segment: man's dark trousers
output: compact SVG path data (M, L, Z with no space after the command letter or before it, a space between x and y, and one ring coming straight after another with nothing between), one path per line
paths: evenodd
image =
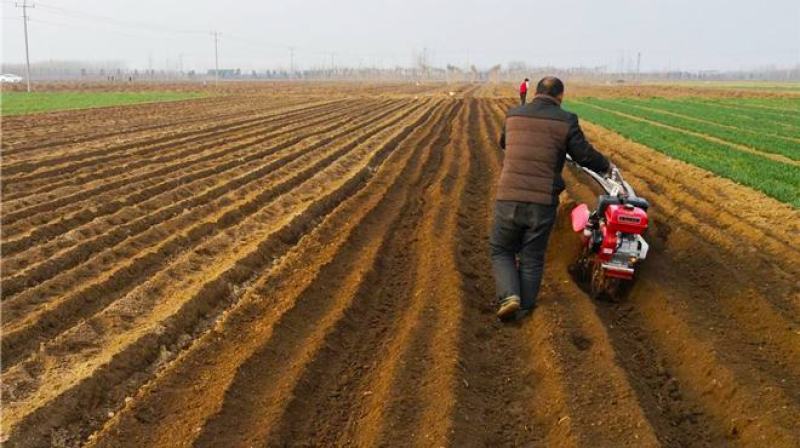
M521 105L525 105L526 104L526 100L527 92L522 92L521 91L520 96Z
M557 206L513 201L496 201L493 227L490 238L492 261L498 301L514 295L520 297L522 309L532 309L541 284L545 254L550 233L555 221ZM518 254L519 264L515 261Z

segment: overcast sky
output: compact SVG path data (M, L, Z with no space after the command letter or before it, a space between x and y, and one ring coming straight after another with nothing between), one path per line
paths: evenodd
M608 66L610 71L633 66L638 51L642 53L642 69L739 69L771 65L788 66L800 63L800 0L570 0L528 1L344 0L269 1L257 0L222 1L200 0L45 0L30 11L30 51L32 60L121 60L131 68L177 68L182 60L183 68L204 70L213 66L213 40L208 30L217 29L222 33L219 45L220 67L250 69L289 67L292 45L297 69L335 65L368 66L411 65L414 55L426 51L429 60L436 65L473 63L482 68L519 60L531 65L584 66ZM21 11L11 0L2 0L2 62L24 62L24 50Z

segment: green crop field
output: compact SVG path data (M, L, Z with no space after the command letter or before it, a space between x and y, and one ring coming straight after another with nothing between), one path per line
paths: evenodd
M709 103L713 103L746 108L769 109L777 110L779 111L784 110L800 112L800 96L791 98L751 98L729 99L717 99L707 98L697 99L697 101Z
M717 100L706 100L707 104L726 112L739 115L745 115L757 119L764 117L776 120L781 120L794 118L796 120L797 115L800 114L800 110L795 109L789 105L785 106L774 105L772 106L766 106L756 103L736 102L728 100L723 101Z
M619 100L623 103L657 110L679 115L686 117L719 124L728 127L736 128L747 133L754 133L762 135L772 135L787 137L791 140L800 140L800 112L768 110L759 108L744 109L740 101L725 100L721 103L700 99L669 100L660 98L653 98L648 100L632 99Z
M713 112L714 107L709 105L701 106L707 111L701 111L693 115L688 115L683 112L684 105L679 103L673 108L655 107L646 100L608 100L588 99L587 103L606 109L642 118L650 121L696 133L707 135L737 145L742 145L760 151L781 155L794 160L800 160L800 138L791 138L799 136L792 135L791 128L785 132L790 136L774 134L759 126L736 127L731 125L710 121L705 118ZM800 125L796 130L800 133ZM762 122L771 120L759 120ZM724 111L720 114L725 115Z
M703 99L665 100L659 99L629 100L603 100L588 98L570 101L564 106L585 120L614 131L632 140L652 148L669 156L690 163L714 173L755 189L800 209L800 167L791 161L800 159L800 141L792 140L792 128L800 129L800 117L788 111L783 123L771 123L762 115L748 120L748 113L742 112L731 115L731 119L723 118L728 110L717 107ZM769 131L757 126L758 123L768 123ZM776 160L773 154L777 154L785 158ZM725 100L733 105L737 100ZM666 128L658 124L671 126Z
M800 83L796 82L767 82L757 81L749 82L745 81L725 82L715 81L711 82L693 81L675 82L667 84L659 83L653 83L656 85L681 85L689 87L694 87L715 89L722 90L742 90L761 91L784 92L793 93L800 92Z
M200 93L184 92L149 91L143 92L68 92L1 92L0 97L0 109L3 115L17 115L64 110L114 106L154 102L172 101L197 98L205 95Z

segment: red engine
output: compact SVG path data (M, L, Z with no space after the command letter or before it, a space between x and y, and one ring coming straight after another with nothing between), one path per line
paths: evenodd
M648 227L647 202L643 198L602 195L598 201L598 208L592 213L584 203L572 210L572 224L574 231L582 233L583 251L575 266L581 278L589 281L590 291L594 297L604 296L614 298L617 294L620 280L629 280L633 278L636 265L647 256L648 245L642 236Z
M600 244L597 250L597 255L602 264L605 275L616 278L629 279L633 277L635 264L646 257L647 244L641 236L648 227L648 220L647 213L641 208L628 204L613 204L606 207L604 218L599 221Z
M640 261L646 258L649 247L642 236L649 226L647 212L649 205L646 199L636 196L632 187L625 181L617 168L613 166L609 173L601 175L586 168L580 168L593 179L606 192L598 197L597 208L591 213L586 204L581 204L574 209L571 214L573 230L582 234L583 249L572 269L580 281L588 281L591 295L596 299L602 296L612 299L617 298L621 281L633 279L636 267Z

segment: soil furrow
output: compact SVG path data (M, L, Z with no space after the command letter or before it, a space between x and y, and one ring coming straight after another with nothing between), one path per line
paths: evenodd
M383 122L375 129L363 130L364 134L318 159L311 161L299 160L288 166L298 165L303 167L271 182L269 177L262 179L269 188L264 190L257 184L240 194L241 200L225 201L223 197L220 204L210 203L196 209L194 213L178 215L177 220L193 226L189 229L153 227L140 237L126 243L126 248L111 248L92 258L97 266L85 262L74 272L66 270L53 280L44 283L38 288L27 289L23 295L9 299L3 307L5 318L19 316L24 320L6 326L6 333L3 338L4 368L13 364L38 343L30 334L40 334L46 339L69 327L80 319L90 315L128 293L142 280L158 272L165 260L174 259L212 235L222 232L269 204L273 200L315 175L323 168L347 153L370 137L411 114L417 107L413 107L398 113L389 122ZM207 210L216 210L214 214L200 222L194 215ZM85 279L83 284L74 282L73 277ZM116 256L122 264L113 265ZM76 284L83 287L64 289ZM146 248L154 243L158 244L153 249Z
M44 209L61 207L65 201L51 201L55 197L73 197L74 193L84 191L88 185L110 179L116 180L111 184L119 187L119 178L123 178L128 182L158 177L163 174L167 174L176 169L207 161L221 156L226 151L220 151L220 145L235 145L232 149L241 149L265 141L265 133L273 132L273 137L286 134L286 126L294 123L313 124L308 122L308 116L316 115L317 111L303 112L302 116L278 117L254 125L255 129L242 133L237 129L230 128L223 132L209 135L212 139L206 140L198 138L198 145L184 149L179 145L168 145L166 152L159 152L149 158L134 154L132 162L111 164L109 168L97 170L98 166L103 167L103 163L87 163L86 167L77 171L63 170L65 179L61 181L44 178L38 178L36 173L31 175L34 179L27 184L13 179L10 185L18 189L32 190L31 195L22 197L17 201L11 203L14 207L6 225L14 222L20 213L34 213ZM337 113L335 106L326 112L333 114ZM7 193L6 197L12 198L18 196ZM325 121L317 119L315 123ZM261 129L256 126L267 126ZM167 163L175 162L172 166ZM79 195L76 200L83 198Z
M283 149L289 149L309 138L335 130L341 130L341 125L350 123L356 118L380 109L393 110L403 105L394 105L390 108L378 105L352 111L336 120L330 120L330 125L314 128L308 133L299 133L305 127L300 127L283 139L271 139L257 145L241 148L247 152L239 153L234 150L227 150L223 160L211 160L181 176L181 171L171 173L176 177L163 180L155 185L105 203L93 209L84 208L68 215L61 213L59 219L35 227L23 235L3 243L3 251L8 257L36 245L37 251L48 254L53 254L77 243L83 233L82 224L91 223L104 216L138 209L151 210L155 202L161 200L163 195L173 194L176 190L190 195L190 189L194 183L207 183L209 178L219 183L217 176L222 177L231 171L259 163L266 158L276 155L280 156ZM16 271L15 264L5 260L4 271ZM66 233L72 234L60 239L53 239ZM319 137L321 142L334 137ZM98 232L88 232L93 236ZM39 244L47 240L47 245ZM170 202L178 202L173 198Z
M4 278L4 300L10 299L23 288L31 287L66 269L64 263L75 263L87 260L93 252L83 249L86 244L96 248L102 248L106 246L96 244L104 238L97 235L103 224L114 227L114 237L118 242L136 235L126 231L136 227L123 224L128 222L132 225L141 224L140 220L131 222L131 214L101 221L86 229L73 229L81 235L89 236L88 243L81 244L80 236L65 239L60 246L50 246L44 245L36 246L28 259L18 260L16 256L2 264L4 268L19 266L29 268L15 276ZM334 137L322 138L295 148L294 144L300 143L312 135L299 134L289 141L261 151L262 156L276 153L279 157L277 161L260 166L257 170L263 175L275 176L274 169L280 168L298 158L306 155L315 148L322 147L334 140ZM120 208L134 200L135 204L142 206L141 200L151 197L157 192L148 190L135 193L135 198L122 198L116 203L109 204L109 212ZM182 203L183 209L172 207L167 210L172 210L167 216L176 216L177 211L185 214L195 212ZM182 180L189 181L190 179L180 178L169 182L168 185L186 189L188 185L182 185ZM216 190L220 194L237 190L225 187ZM234 166L245 159L235 158L229 165ZM153 230L150 225L140 226L141 230ZM44 265L37 267L36 260L44 259ZM330 131L337 128L335 124L323 130ZM178 217L186 221L188 216ZM75 249L69 249L71 245L77 245ZM209 204L198 203L208 208ZM265 179L256 177L257 182ZM289 151L280 152L288 147ZM63 245L66 250L59 250ZM231 168L231 166L224 166L221 168ZM155 224L161 220L150 223ZM126 232L120 233L124 228ZM32 273L33 277L28 276Z
M424 177L436 165L420 164L412 159L417 166L415 176L384 197L381 202L351 234L347 248L339 253L334 261L324 267L317 278L297 299L294 305L275 324L270 338L242 364L227 391L221 408L204 426L195 442L195 446L215 446L237 444L283 444L293 440L304 440L286 433L304 421L294 421L293 411L307 401L315 402L315 388L319 386L312 372L327 355L342 357L343 341L335 339L336 332L367 324L357 316L368 309L376 311L403 305L403 298L379 295L380 268L392 258L392 249L409 241L401 239L416 219L413 213ZM313 431L306 440L315 444L326 444L325 440L337 435L335 424L321 416L309 427L296 429ZM410 138L406 151L414 152L418 138L427 138L439 123L432 121L431 127ZM360 344L371 344L366 334L360 333ZM335 396L341 391L334 390L324 398L339 401ZM281 369L277 368L289 358L292 366ZM354 362L359 362L348 353L347 358ZM393 304L382 304L386 300L393 300ZM356 365L356 372L365 367ZM402 282L402 273L396 280Z
M532 360L520 325L505 325L495 318L494 281L492 277L488 238L492 221L493 200L496 181L500 168L502 155L497 143L505 111L494 99L480 102L484 109L478 144L470 145L472 156L466 189L459 206L458 250L455 257L462 277L461 299L464 305L461 318L459 358L458 366L462 380L456 392L456 408L451 446L519 446L538 445L542 443L546 428L536 412L538 399L533 392L543 389L534 374ZM540 395L542 401L552 401Z
M155 127L149 133L145 128L139 137L137 131L127 128L131 123L125 120L103 119L99 117L88 118L84 121L75 116L69 121L56 122L39 129L26 129L20 132L11 132L10 139L3 147L3 156L10 162L19 163L61 155L74 154L83 151L96 151L103 144L113 146L125 141L132 141L138 137L153 138L159 135L168 135L166 130L157 130L163 127L181 127L182 122L186 122L186 129L194 129L193 126L202 126L214 117L210 108L207 113L193 114L191 119L186 119L189 108L181 110L172 110L173 115L162 120L152 120L157 114L149 110L147 116L150 120L144 123ZM251 107L231 107L230 99L225 102L218 102L215 107L230 107L225 113L219 114L221 122L228 119L240 117L243 110L251 109ZM118 133L122 134L131 133L135 135L113 138ZM104 139L103 134L110 130L114 130L108 133L110 138ZM136 105L132 109L141 109L142 105ZM173 123L169 118L177 118Z
M263 228L264 216L254 217L253 230L245 233L247 240L234 245L238 255L205 270L195 263L185 265L184 272L173 272L169 269L140 289L151 301L158 297L170 297L166 303L155 303L152 312L140 312L135 319L120 320L125 310L123 305L90 320L84 328L78 329L70 335L78 338L81 330L96 329L95 343L108 348L79 363L47 363L58 367L37 375L37 380L48 386L43 389L29 390L11 387L11 391L22 392L26 398L19 397L6 411L3 423L6 434L12 427L11 437L20 440L45 436L54 429L68 424L62 418L79 419L83 432L92 427L84 418L62 412L77 397L84 402L91 402L90 396L98 393L97 386L111 381L106 375L120 376L125 371L125 380L157 358L159 339L171 346L177 341L179 335L198 322L197 307L217 304L231 293L231 288L245 284L256 272L274 262L272 257L263 258L270 245L290 246L346 197L358 191L403 138L430 115L430 111L422 110L399 129L393 128L383 131L351 153L349 160L328 169L321 176L336 181L307 184L306 193L298 197L287 197L286 202L301 207ZM30 374L35 358L4 374L4 384ZM235 236L222 234L217 243L226 247ZM130 329L123 334L109 332L115 325ZM198 253L197 263L202 263L203 256L212 253ZM71 338L63 337L59 343L68 344ZM52 350L47 358L58 357L58 353ZM77 354L73 352L68 359L75 359ZM313 189L319 193L307 196ZM45 356L38 356L44 362Z
M608 326L618 325L620 332L645 334L635 341L639 353L644 352L657 363L650 372L632 368L631 374L645 383L646 394L657 398L665 408L664 412L682 431L665 440L677 444L687 437L705 440L711 445L737 442L749 445L762 445L768 439L770 446L793 446L797 445L796 423L800 417L800 406L783 392L781 381L765 381L752 367L732 359L739 356L702 339L709 334L700 328L702 320L681 310L681 298L657 288L675 280L672 276L665 278L661 269L663 281L653 282L640 278L629 299L632 303L631 308L606 309Z
M21 141L14 132L11 136L11 148L3 151L3 156L13 159L15 155L28 156L42 150L49 150L54 147L83 144L89 142L98 142L105 139L119 140L122 135L127 140L134 140L130 134L145 133L147 138L158 131L165 134L169 133L173 138L180 136L173 134L175 128L185 128L213 120L216 124L240 116L243 110L259 113L277 109L273 106L255 108L249 104L239 105L234 98L224 98L225 101L217 101L212 104L203 104L194 99L191 104L187 104L180 109L190 108L196 111L199 107L208 106L206 110L201 109L201 113L194 113L191 118L186 118L185 110L163 110L163 105L159 105L157 113L164 114L163 119L154 124L152 118L153 111L143 112L139 124L134 124L133 108L128 108L125 113L127 121L109 123L106 116L102 121L104 125L95 127L101 131L84 129L85 123L93 121L83 121L73 116L70 121L81 124L73 131L67 126L53 126L54 131L49 134L56 137L49 140L41 138L22 141L28 145L17 145ZM294 102L281 104L279 108L287 108L308 103L303 100L295 100ZM19 135L31 136L27 129ZM224 112L220 113L220 108L224 108ZM136 110L142 107L137 105Z
M133 262L106 276L102 276L99 282L71 292L62 288L72 283L70 277L60 278L58 283L44 283L45 292L38 292L35 288L25 291L24 295L4 303L4 324L7 330L3 336L4 368L11 366L42 341L50 338L125 294L137 284L137 279L142 279L157 272L163 261L171 259L188 250L203 239L232 225L250 210L254 210L257 204L263 204L312 175L321 167L350 149L346 147L337 150L327 157L310 164L302 159L288 167L291 171L292 166L304 167L298 172L290 173L286 181L272 183L269 176L262 180L270 189L256 195L245 196L238 202L226 199L206 204L189 213L178 214L175 223L164 222L160 227L170 224L167 229L154 227L140 238L126 244L132 248L113 248L106 251L120 256L122 262L130 255L148 250L149 245L157 244L156 250L143 257L133 256ZM97 259L97 268L84 265L72 275L89 280L93 272L101 272L104 265L110 266L113 260L102 253ZM201 221L202 214L210 213L222 206L206 223ZM247 189L257 193L261 190L257 184ZM165 242L164 238L176 234L180 235ZM57 302L47 301L48 295L52 296ZM187 230L182 230L180 226L194 226ZM113 293L109 293L109 285L113 285Z
M378 169L369 184L340 205L312 232L300 241L297 248L279 261L274 270L249 291L241 306L230 313L214 332L204 335L188 353L177 359L173 365L115 418L95 439L99 446L188 445L196 436L195 429L220 407L222 396L242 363L271 338L274 323L295 306L300 296L319 280L332 281L331 277L321 277L322 270L333 269L333 259L360 254L349 243L357 232L386 232L388 222L385 217L397 214L399 204L414 197L407 194L414 179L429 168L423 169L422 159L417 157L423 150L415 145L403 142ZM175 414L180 411L181 419L168 421L160 416ZM412 142L417 138L412 133L408 138ZM429 124L424 132L431 133Z
M203 141L210 137L215 138L222 132L245 131L253 129L278 119L282 120L303 115L310 110L330 111L342 105L337 103L325 103L320 105L306 106L286 111L280 110L271 112L265 115L256 115L248 114L248 118L242 118L230 123L221 123L217 120L210 121L210 125L195 131L173 132L164 137L149 138L143 141L136 141L110 147L106 146L95 150L83 149L74 154L61 155L51 149L45 157L7 164L4 168L10 176L9 180L13 183L23 183L32 179L39 179L61 174L72 174L84 167L113 163L120 164L125 158L135 158L142 161L141 155L167 151L173 152L179 146ZM24 174L15 178L13 174Z
M144 125L153 125L152 117L159 112L167 112L171 118L176 118L174 123L179 124L186 120L186 110L195 109L195 113L191 120L204 119L213 114L214 109L218 107L230 107L236 104L231 97L219 97L193 99L189 102L146 103L126 106L122 108L88 109L81 109L66 111L60 111L36 115L36 122L31 121L28 116L4 116L4 131L8 131L11 141L8 145L3 147L3 156L45 149L49 145L69 144L73 139L85 138L92 139L95 134L103 134L96 129L108 132L110 127L100 125L100 122L110 124L111 134L124 133L130 126L136 133L136 127ZM99 125L95 127L86 126L87 123ZM166 123L172 123L170 119L165 117ZM197 107L206 114L198 113ZM24 139L19 136L29 137Z
M464 185L469 164L469 150L465 145L470 127L477 118L477 101L467 96L464 106L454 121L450 141L443 151L442 168L424 192L421 221L417 229L417 246L414 262L415 279L410 293L412 300L409 317L398 333L396 364L390 367L394 372L393 377L387 378L390 383L384 408L378 411L373 407L371 425L361 425L356 436L358 443L366 446L391 443L439 446L445 444L450 434L456 384L455 374L458 318L461 307L457 292L460 284L453 257L456 207L435 207L434 204L457 204Z
M409 269L408 264L414 257L416 247L415 234L424 202L420 197L439 169L443 147L450 137L451 122L457 111L457 107L450 106L446 112L437 117L435 125L419 141L412 139L407 142L414 149L410 160L414 169L404 186L389 193L376 211L382 228L389 231L380 236L383 245L377 252L367 275L358 286L341 292L343 296L352 295L343 316L325 336L322 347L302 373L293 389L294 393L281 416L270 433L270 443L278 444L296 440L309 440L318 445L352 445L357 431L363 424L358 420L370 411L363 408L367 401L372 401L379 395L372 378L383 375L385 370L375 359L378 352L379 358L395 356L395 349L386 341L394 336L408 315L412 299L408 295L414 280L414 269ZM338 276L322 275L313 287L320 299L324 298L328 283ZM348 268L352 263L337 262L338 266L331 269Z
M32 226L45 225L72 213L92 214L111 206L118 207L121 203L121 194L128 194L127 200L141 201L170 187L184 175L188 182L204 168L208 169L217 166L220 158L228 160L229 165L245 161L249 161L262 155L285 149L302 140L302 136L293 135L295 132L313 126L309 124L295 129L289 127L244 143L239 142L233 146L225 148L210 147L209 153L201 157L180 162L166 169L162 169L157 173L145 173L127 178L117 179L107 182L103 179L97 182L89 181L73 194L68 193L56 200L31 206L10 217L9 220L16 218L22 220L4 225L10 236L29 231ZM272 142L273 146L264 149L262 145L267 142ZM327 126L320 130L329 131L334 126ZM273 137L284 137L274 142Z
M375 107L367 108L355 115L305 133L295 132L290 139L273 141L270 147L254 147L255 151L245 156L233 154L229 162L216 164L210 162L208 168L200 169L187 175L159 183L156 187L148 188L111 202L94 211L67 216L52 224L37 227L28 238L21 238L4 243L3 248L10 255L15 255L21 250L43 240L50 240L43 244L34 245L32 250L3 261L4 272L16 272L24 268L30 270L36 265L36 261L45 258L48 263L59 257L64 251L87 240L98 240L107 228L117 235L124 230L126 238L133 236L130 229L140 227L143 220L152 224L164 219L152 220L157 216L173 216L175 211L186 210L231 190L228 186L241 186L299 157L340 137L345 137L360 125L365 126L404 106L394 105L366 118L361 116L371 113ZM229 182L228 176L240 175ZM313 142L305 143L313 137Z

